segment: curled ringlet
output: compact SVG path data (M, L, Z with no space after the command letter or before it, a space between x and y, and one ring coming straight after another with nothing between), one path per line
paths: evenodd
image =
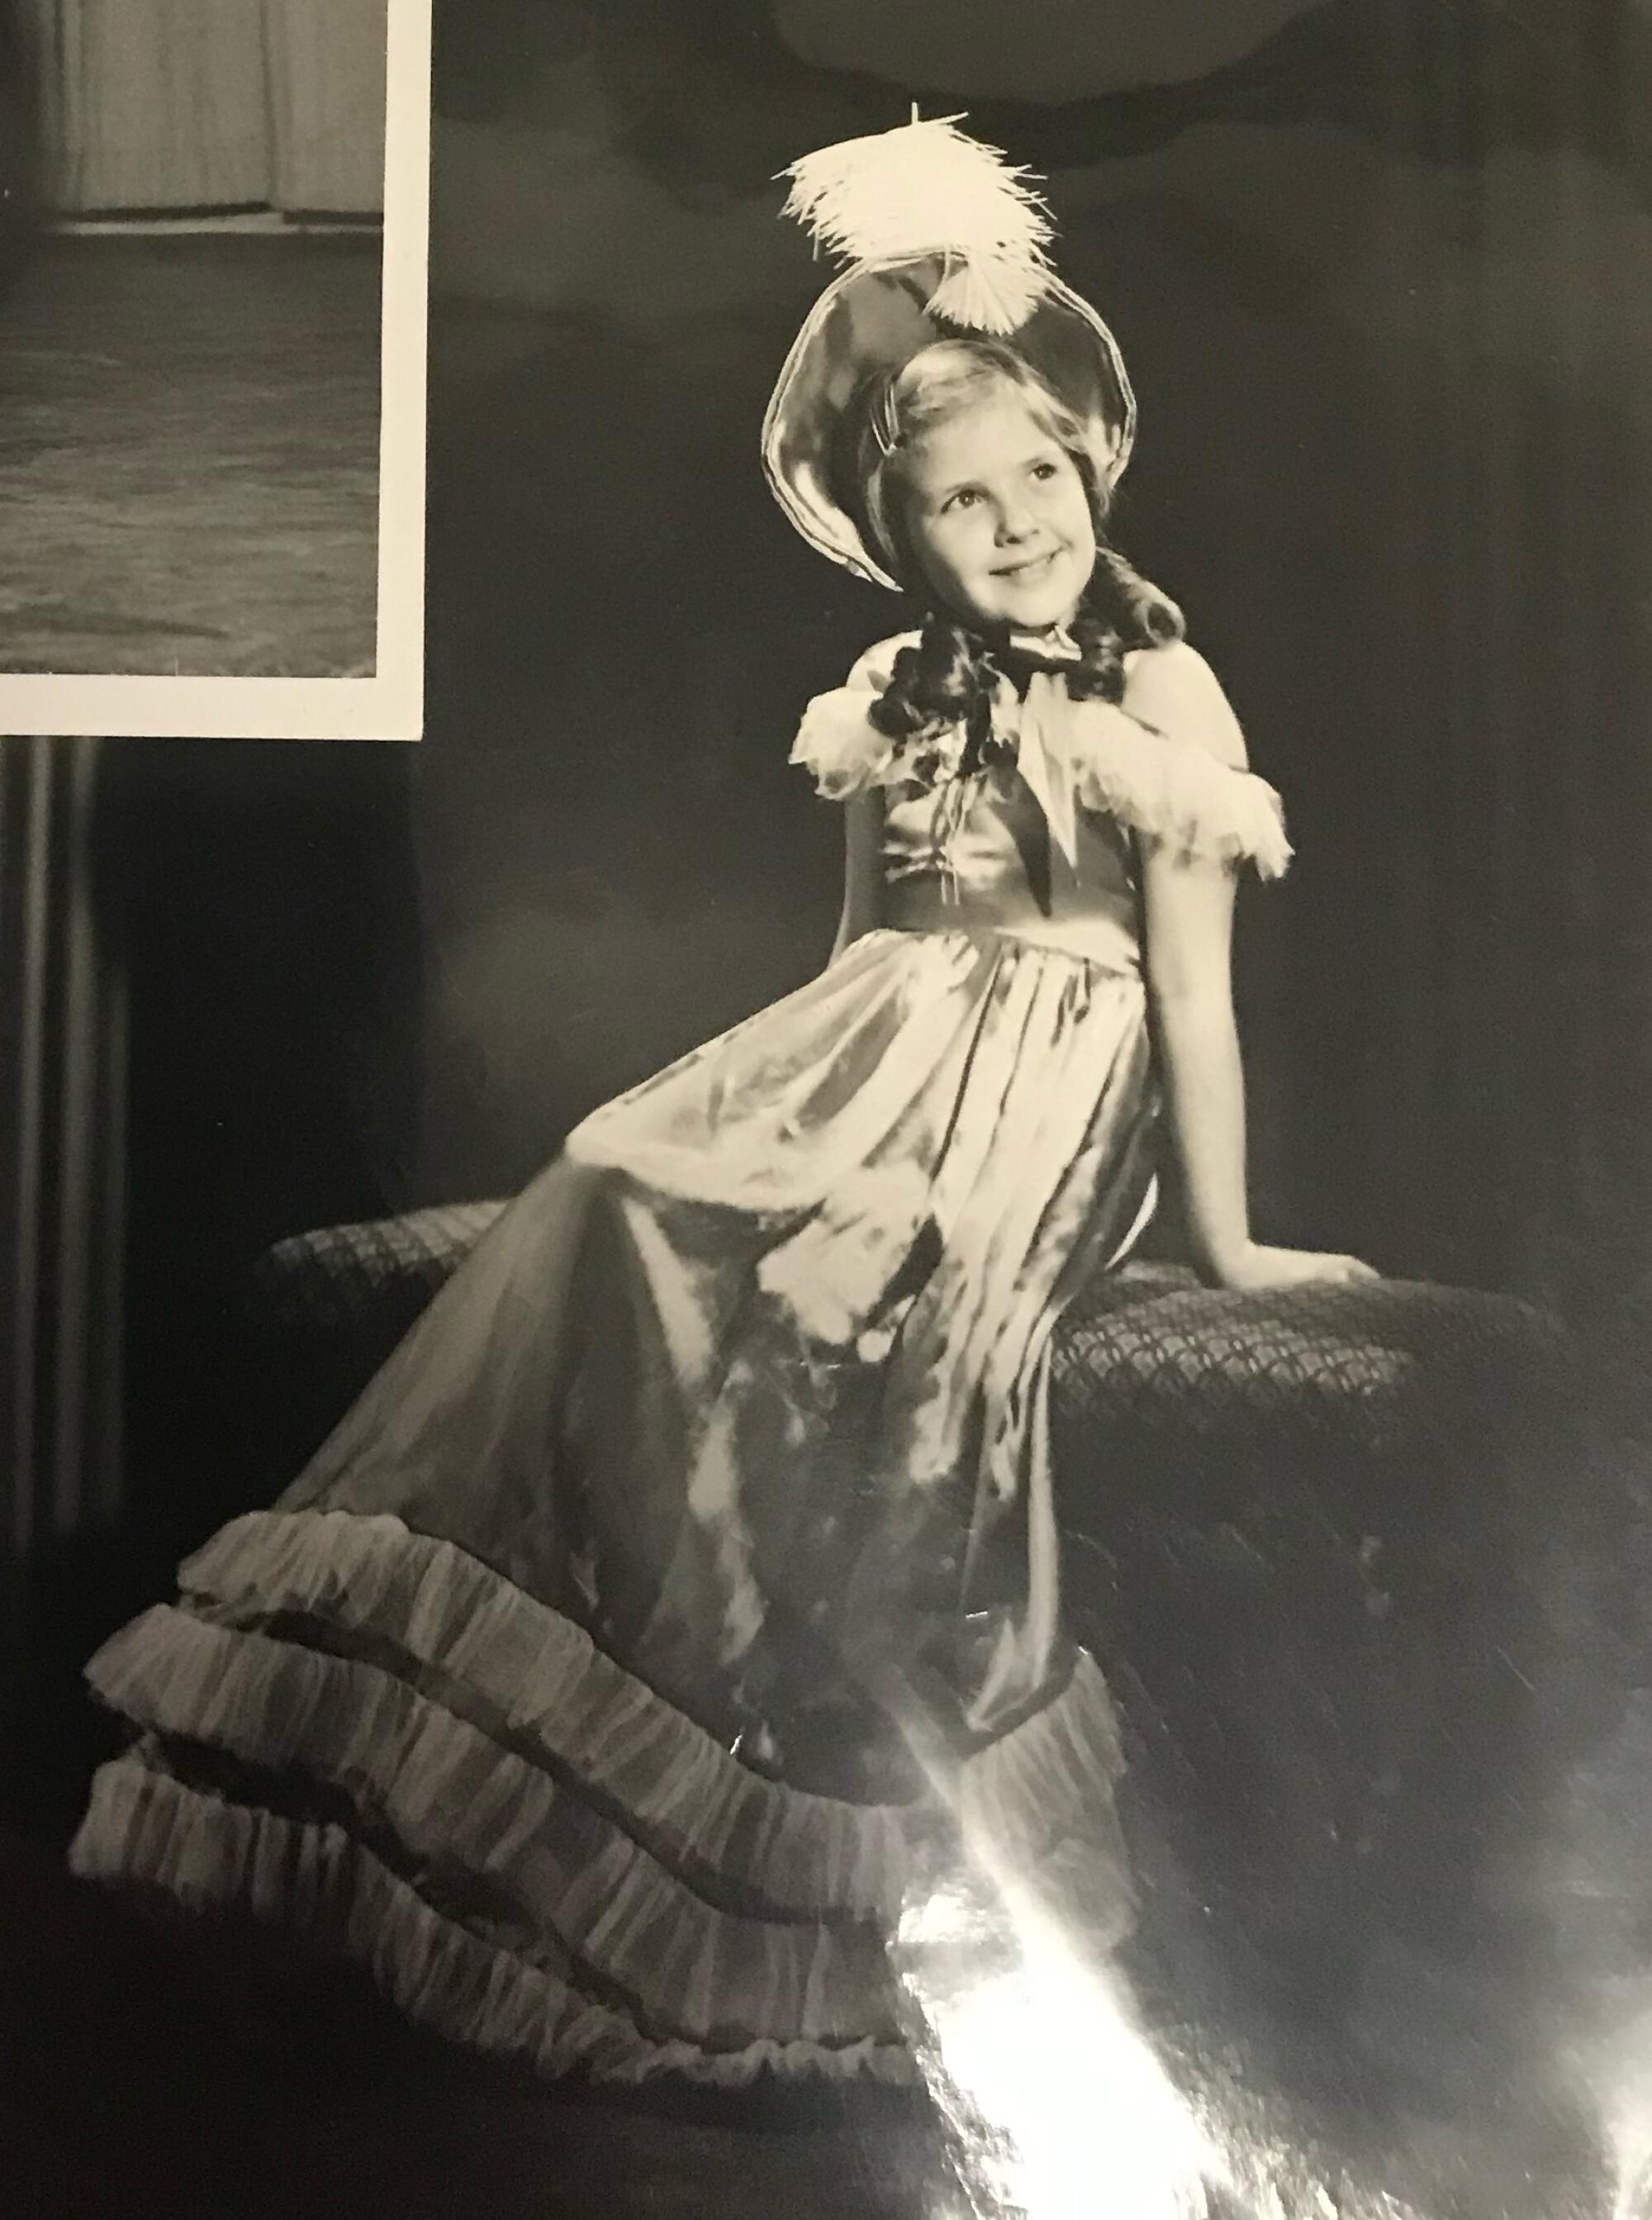
M1106 539L1112 489L1098 478L1082 422L1011 342L972 334L938 340L903 365L870 375L844 415L835 471L838 497L895 579L926 607L920 641L898 653L888 685L870 712L876 726L895 739L939 724L981 725L1000 673L994 652L1002 643L932 599L905 531L901 501L902 461L925 431L1004 390L1023 402L1038 426L1070 456L1087 489L1099 552L1083 601L1069 628L1082 658L1066 674L1067 689L1077 698L1120 699L1126 653L1181 639L1186 629L1176 605L1141 576Z

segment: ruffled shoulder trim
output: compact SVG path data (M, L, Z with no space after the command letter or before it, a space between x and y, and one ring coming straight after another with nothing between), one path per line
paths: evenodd
M1280 876L1292 857L1279 794L1246 768L1244 737L1225 695L1204 657L1183 641L1130 656L1122 704L1073 701L1053 676L1035 679L1025 704L1006 703L1006 723L1019 731L1022 768L1059 833L1070 834L1072 804L1104 813L1179 853L1253 865L1263 878ZM870 722L869 711L888 685L897 652L920 637L910 631L879 643L860 658L843 686L815 696L807 707L789 759L811 771L820 795L840 801L874 786L894 783L895 744Z
M1294 853L1285 831L1282 801L1274 787L1246 769L1243 735L1225 695L1203 658L1184 642L1143 652L1131 659L1122 706L1091 702L1072 704L1071 770L1080 805L1110 814L1138 832L1178 853L1231 863L1249 861L1265 879L1282 875Z
M789 760L807 769L814 778L819 795L838 801L882 782L893 758L893 742L870 723L868 711L888 686L896 654L904 646L916 644L920 635L912 631L876 644L859 658L843 685L812 698L806 708Z

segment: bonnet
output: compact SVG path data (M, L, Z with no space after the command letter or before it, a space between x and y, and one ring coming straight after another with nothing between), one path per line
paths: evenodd
M1028 171L956 128L961 118L914 119L909 124L814 152L781 172L791 184L783 210L848 266L829 284L803 322L784 362L764 419L761 456L770 488L793 525L812 546L866 580L900 591L849 507L837 471L847 430L872 379L898 371L922 350L941 339L982 333L1010 340L1075 415L1099 483L1110 487L1124 471L1134 439L1137 405L1115 338L1096 311L1053 272L1046 252L1054 225Z

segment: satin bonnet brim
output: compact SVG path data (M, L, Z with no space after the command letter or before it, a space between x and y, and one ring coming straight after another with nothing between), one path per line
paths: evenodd
M802 537L817 550L871 583L902 590L866 544L858 526L832 490L832 461L845 412L871 373L900 367L937 339L960 336L959 328L931 315L926 304L948 271L944 256L933 253L854 266L826 288L805 321L788 355L766 411L762 434L762 461L772 492ZM1051 275L1038 305L1010 339L1079 418L1100 483L1114 483L1127 463L1135 436L1136 403L1118 345L1105 322L1082 297Z

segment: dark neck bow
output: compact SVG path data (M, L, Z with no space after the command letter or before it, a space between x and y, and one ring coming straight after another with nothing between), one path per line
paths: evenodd
M1084 657L1079 645L1063 630L1044 633L1007 630L988 639L988 652L994 665L1013 684L1024 700L1032 676L1042 673L1061 676L1071 675L1082 667Z
M984 636L989 667L1008 680L1025 703L1034 676L1044 674L1069 677L1084 669L1083 652L1065 631L1038 633L1005 628ZM1015 764L1019 753L1017 741L994 733L990 695L983 690L971 706L965 720L967 739L959 772L963 778L985 769ZM1018 815L1013 827L1031 894L1041 912L1049 915L1051 903L1051 869L1050 827L1042 809L1031 819Z

